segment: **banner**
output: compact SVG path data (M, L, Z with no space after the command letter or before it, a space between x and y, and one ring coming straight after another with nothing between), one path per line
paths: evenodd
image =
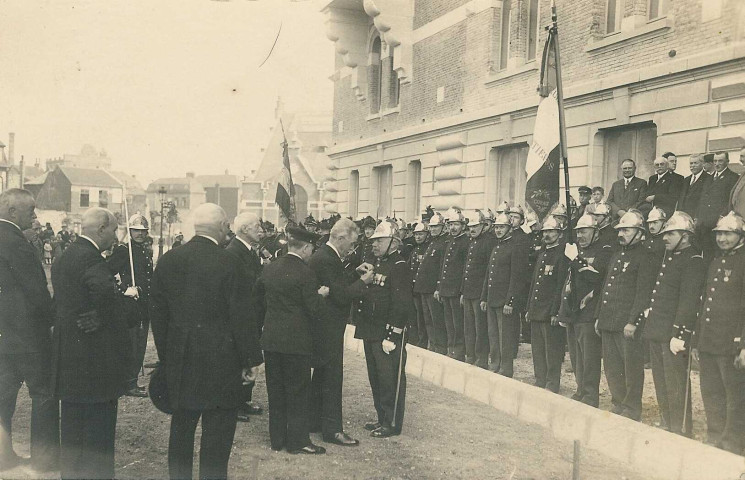
M280 173L278 180L275 202L288 222L295 222L295 203L294 199L295 193L294 184L292 179L287 141L285 139L282 144L283 150L283 167Z

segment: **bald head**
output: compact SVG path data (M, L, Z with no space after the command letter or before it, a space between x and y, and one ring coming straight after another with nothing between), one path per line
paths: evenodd
M238 237L251 244L258 244L261 239L262 228L259 217L255 214L251 212L244 212L235 217L233 229Z
M95 207L91 207L83 214L81 222L81 233L93 240L98 246L101 252L108 249L116 242L116 231L118 227L118 223L114 214L105 208Z
M15 188L4 191L0 196L0 218L10 221L17 225L22 231L31 228L33 222L36 218L35 209L35 202L32 194L28 190L22 189Z
M352 250L359 235L359 230L356 224L350 219L346 218L342 218L335 223L330 232L329 243L333 245L341 256L343 257L349 254Z
M194 226L195 234L211 237L216 240L221 244L226 241L229 226L228 222L227 215L223 208L213 203L206 203L196 207L192 213L192 219Z

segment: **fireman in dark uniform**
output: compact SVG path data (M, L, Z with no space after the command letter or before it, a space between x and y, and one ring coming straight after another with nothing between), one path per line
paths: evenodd
M743 334L745 330L745 237L743 218L731 211L727 216L720 219L714 229L720 253L710 264L706 280L706 287L696 335L697 350L699 358L701 389L707 420L707 439L709 443L739 455L743 455L745 424L745 371L735 368L735 360L743 347Z
M490 355L491 361L488 368L505 376L512 377L513 371L514 350L519 336L520 319L518 313L524 309L523 304L529 285L526 280L530 275L528 268L528 250L513 237L509 216L503 213L496 216L493 227L497 244L492 248L484 277L479 307L487 314L487 321Z
M403 422L406 391L405 363L406 359L406 326L413 306L410 271L405 261L398 252L401 242L397 225L393 222L386 220L379 224L371 238L373 244L374 264L374 279L372 284L367 286L363 295L360 320L356 328L355 337L364 341L364 346L369 379L378 420L368 422L365 426L373 437L382 438L400 434Z
M121 244L114 248L112 254L108 259L108 265L122 293L132 286L132 273L129 260L129 249L132 248L132 257L134 269L134 280L139 291L137 302L139 318L134 321L135 326L129 329L131 338L134 361L130 369L129 388L126 395L138 397L147 397L146 389L138 386L138 377L142 368L147 344L148 332L150 323L148 311L149 303L150 286L153 270L152 251L147 248L146 241L148 237L149 227L147 219L142 214L134 214L129 220L130 244Z
M447 225L451 236L444 253L441 270L434 297L444 306L444 316L447 334L448 356L461 361L465 360L465 347L464 332L463 309L460 301L462 284L468 247L469 239L465 233L466 221L460 209L450 208L447 214Z
M468 234L470 238L468 245L466 262L463 274L461 302L463 306L464 332L466 362L486 369L488 365L489 343L486 312L482 310L480 305L483 286L492 249L496 243L495 236L485 232L490 223L488 218L481 211L476 210L478 217L468 223Z
M372 263L375 259L375 258L372 252L372 242L371 238L376 228L377 223L375 219L368 215L363 221L362 226L362 232L360 246L358 250L359 258L359 264L366 263Z
M562 290L568 271L568 261L563 250L563 225L553 216L549 215L541 228L545 248L538 257L533 275L527 306L527 320L531 322L531 343L536 385L558 393L560 385L561 367L565 353L566 331L559 324L558 314L562 296Z
M611 211L609 205L605 203L601 203L597 204L589 204L586 208L586 213L590 213L595 221L598 229L598 242L611 247L615 251L618 247L617 233L611 224Z
M691 435L691 415L687 416L686 425L683 424L684 402L689 403L686 411L690 412L690 388L685 399L686 384L689 380L687 373L687 357L681 353L689 350L690 336L695 322L706 273L703 257L690 244L695 231L694 222L688 214L678 211L670 217L661 233L666 247L666 254L655 282L646 312L637 321L637 328L642 322L643 338L649 340L653 376L658 404L667 429L675 433Z
M605 374L612 398L612 412L639 421L642 413L642 395L644 383L644 360L643 343L639 334L626 335L625 328L628 324L632 325L647 306L657 271L652 264L650 254L643 242L645 232L643 215L640 211L632 209L624 214L615 228L618 232L620 248L614 254L610 261L596 313L596 328L602 337L603 363Z
M429 229L431 236L431 240L423 257L416 275L413 293L421 295L425 321L427 325L430 350L443 354L447 354L447 336L444 317L444 310L442 304L433 296L436 289L443 257L449 237L445 232L445 225L443 217L437 212L429 221Z
M667 216L663 210L657 207L653 207L649 213L647 219L647 225L649 233L644 243L644 244L648 251L652 254L652 258L656 259L657 268L661 266L663 258L665 255L665 245L663 241L663 237L661 233L667 219Z
M418 223L414 228L413 237L416 243L409 258L407 263L411 274L412 282L412 291L416 284L416 276L421 263L424 258L430 242L428 227L425 223ZM424 298L424 294L413 293L414 302L416 313L415 319L411 321L413 331L414 322L416 322L417 341L416 346L427 349L429 346L429 342L432 326L425 321ZM410 338L412 339L411 344L415 343L413 333Z
M612 253L612 247L602 239L599 227L593 215L587 213L577 221L575 228L578 245L566 244L565 255L571 260L569 277L565 285L565 293L561 310L562 318L575 332L576 363L575 374L578 389L572 398L588 405L598 407L602 352L601 339L594 325L595 313L608 263Z

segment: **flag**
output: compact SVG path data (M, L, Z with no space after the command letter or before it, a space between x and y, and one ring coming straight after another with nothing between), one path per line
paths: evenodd
M529 150L526 163L527 182L526 187L526 204L530 206L541 221L547 216L553 206L559 202L560 146L560 134L559 111L556 84L556 67L553 35L550 30L544 48L539 93L542 98L538 107L532 143Z
M287 141L285 137L282 144L283 150L283 166L279 176L276 194L275 201L285 218L291 222L295 222L295 199L294 201L295 191L292 178Z

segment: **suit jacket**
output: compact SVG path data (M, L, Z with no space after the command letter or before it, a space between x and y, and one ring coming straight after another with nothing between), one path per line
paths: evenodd
M47 280L41 264L37 258L34 247L28 242L19 228L7 222L0 222L0 354L37 353L41 352L48 354L51 350L51 338L49 330L53 322L53 305L47 285Z
M703 189L696 215L697 223L697 227L705 232L711 230L716 224L720 216L725 215L729 207L731 191L737 182L739 177L736 173L728 168L726 168L719 177L712 176L710 183Z
M264 326L261 342L263 349L272 352L310 356L313 352L313 337L321 317L327 313L324 307L323 299L317 292L320 285L314 272L305 261L294 255L288 254L266 266L258 280L255 291L259 305L259 311L264 317Z
M131 342L129 338L127 319L131 312L125 311L126 306L134 306L134 300L125 299L116 286L114 278L98 249L88 240L81 237L69 246L52 267L52 276L57 312L54 334L53 373L56 379L55 388L57 396L63 400L82 403L93 403L109 401L120 397L126 391L132 360ZM93 333L85 333L76 325L80 315L94 310L100 325Z
M263 267L257 251L254 249L249 250L244 243L236 237L232 239L225 249L237 258L245 276L243 287L244 293L248 298L251 305L251 311L256 311L256 299L254 294L254 290L256 282L261 273ZM250 323L255 327L255 337L260 339L263 319L254 315L254 321Z
M692 186L690 183L693 175L690 175L684 179L683 186L680 193L680 198L678 204L678 209L687 213L692 217L695 218L703 191L712 180L711 176L702 171L697 180Z
M745 175L742 175L738 180L733 187L731 191L729 202L729 206L728 210L733 210L742 216L745 215Z
M655 197L651 205L660 208L667 213L668 219L676 209L677 204L680 197L680 192L683 186L684 179L681 175L667 171L660 180L657 174L649 177L646 196L654 195ZM651 210L651 206L648 208Z
M326 308L325 313L319 317L314 335L313 362L314 366L320 366L324 365L335 356L343 352L344 346L344 334L351 307L353 301L361 299L366 287L362 280L353 278L344 268L342 260L329 245L325 244L316 251L308 261L308 265L314 272L320 285L328 286L330 290L329 296L324 300Z
M644 201L647 195L647 182L642 179L637 177L633 177L630 182L628 188L624 187L625 183L623 178L613 183L607 198L607 202L611 209L612 217L618 217L618 210L624 210L628 211L631 208L638 208Z
M150 313L154 339L160 360L165 368L171 407L198 410L236 407L242 403L241 369L262 364L262 357L258 342L255 316L246 289L247 279L243 268L233 255L204 236L196 236L179 248L168 251L159 261L153 276L150 301Z

